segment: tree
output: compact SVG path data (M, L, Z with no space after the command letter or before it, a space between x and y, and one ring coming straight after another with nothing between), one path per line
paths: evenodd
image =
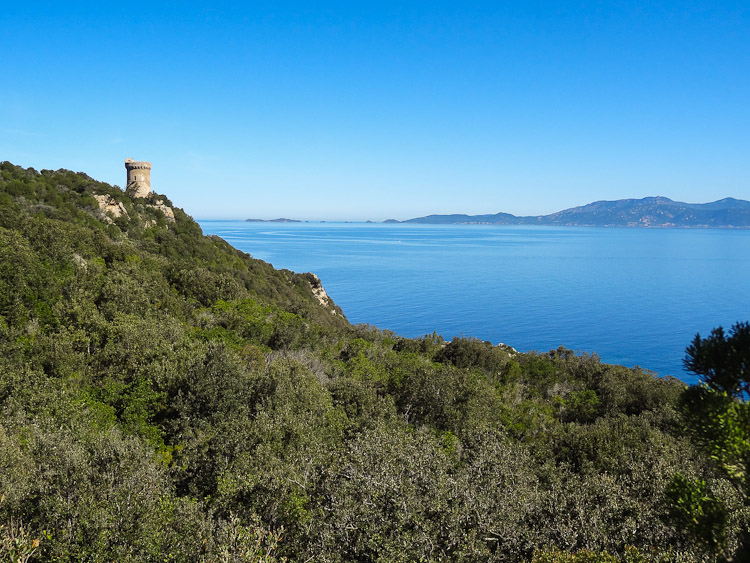
M744 322L738 322L731 327L729 337L726 336L722 326L712 330L711 335L704 339L697 334L692 343L686 350L686 357L684 361L685 369L702 377L705 384L711 389L718 392L725 392L730 396L746 400L750 397L750 323Z
M687 370L701 377L702 383L686 388L682 398L682 411L690 435L707 454L720 474L730 482L738 494L744 509L750 508L750 403L750 323L733 324L727 336L721 326L715 329L704 339L698 333L686 350L684 365ZM666 493L672 505L672 513L697 543L725 560L745 560L750 553L750 526L746 519L741 520L736 550L729 549L727 538L727 524L730 520L729 508L711 493L705 480L691 479L679 474L674 477ZM728 554L735 550L734 559Z

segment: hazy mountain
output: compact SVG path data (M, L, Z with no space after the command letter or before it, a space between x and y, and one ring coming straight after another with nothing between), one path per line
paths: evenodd
M453 224L523 224L585 226L640 227L723 228L750 228L750 202L731 198L725 198L711 203L695 204L674 201L665 197L647 197L640 199L627 199L611 201L599 201L547 215L533 216L516 216L505 213L478 215L453 214L449 215L433 215L402 221L408 223Z

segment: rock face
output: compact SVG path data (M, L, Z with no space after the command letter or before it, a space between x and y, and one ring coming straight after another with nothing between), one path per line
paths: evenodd
M512 356L514 356L518 354L517 350L511 346L501 342L501 343L496 344L498 348L507 352Z
M111 223L114 220L111 218L117 218L123 215L129 215L122 203L118 201L113 197L109 195L94 195L93 197L97 200L99 207L105 214L106 220Z
M166 220L173 223L175 222L175 218L174 213L172 208L164 204L163 200L156 200L152 206L160 210L164 213Z
M115 219L121 216L128 216L128 212L122 203L118 201L111 195L93 195L104 214L105 219L110 223ZM175 223L175 217L173 209L164 203L162 199L157 199L148 206L158 209L163 213L167 222Z
M313 294L321 305L328 307L332 307L332 301L326 292L319 277L313 273L306 274L311 286ZM336 314L335 308L331 310L332 314Z

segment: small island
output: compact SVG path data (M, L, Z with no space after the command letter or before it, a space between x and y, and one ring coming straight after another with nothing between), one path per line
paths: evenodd
M272 220L258 219L250 218L245 220L245 222L253 222L276 223L300 223L303 221L292 219L284 218L270 219Z

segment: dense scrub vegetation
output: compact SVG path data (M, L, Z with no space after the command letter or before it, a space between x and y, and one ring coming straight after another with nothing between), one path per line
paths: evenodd
M318 304L308 275L277 270L202 232L179 208L172 223L147 199L132 200L117 188L68 171L37 171L3 163L0 168L0 549L5 560L60 561L472 561L702 561L711 559L713 546L696 540L670 508L667 492L676 475L710 485L713 496L728 510L723 539L727 554L739 543L744 501L729 475L715 468L709 452L692 444L680 414L684 384L563 350L524 354L465 337L446 342L436 334L410 340L366 326L351 326L336 306ZM108 194L123 204L128 214L115 219L100 212L94 194Z

